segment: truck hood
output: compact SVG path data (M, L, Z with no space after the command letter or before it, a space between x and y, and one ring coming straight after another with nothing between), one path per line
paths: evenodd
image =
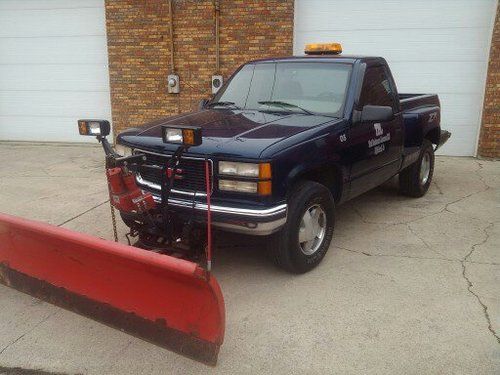
M160 153L172 153L177 147L173 145L163 143L161 129L163 125L186 125L202 127L202 145L189 148L189 154L212 155L219 157L250 158L258 158L266 148L286 138L294 136L328 122L332 122L332 118L327 116L290 113L282 114L256 111L252 110L233 110L229 109L217 110L208 109L183 115L161 119L146 124L140 128L131 129L119 134L117 138L118 143L145 150Z

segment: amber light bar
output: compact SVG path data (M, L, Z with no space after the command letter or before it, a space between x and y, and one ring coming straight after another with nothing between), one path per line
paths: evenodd
M304 52L308 55L312 55L333 54L341 54L342 52L342 47L340 43L314 43L310 44L306 44Z

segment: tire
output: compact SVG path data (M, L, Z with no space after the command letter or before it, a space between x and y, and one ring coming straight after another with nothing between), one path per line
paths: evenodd
M429 140L425 139L423 143L419 157L417 161L399 173L399 189L401 194L413 197L421 197L426 194L430 186L432 180L434 167L434 151L432 143Z
M304 273L316 267L324 257L330 245L333 234L335 219L334 215L335 209L334 200L329 190L324 186L315 182L307 181L299 184L294 188L288 199L288 213L286 225L277 233L271 236L271 241L268 242L270 254L275 264L289 272L299 274ZM305 227L306 221L312 224ZM301 243L300 240L310 239Z

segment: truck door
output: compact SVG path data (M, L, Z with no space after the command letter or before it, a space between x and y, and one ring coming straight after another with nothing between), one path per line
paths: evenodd
M381 184L397 173L399 169L402 155L403 142L402 125L402 118L397 93L393 79L387 67L379 63L375 65L367 65L357 105L353 117L352 125L349 133L351 162L351 178L350 197L356 196ZM380 118L375 118L374 113L382 114Z

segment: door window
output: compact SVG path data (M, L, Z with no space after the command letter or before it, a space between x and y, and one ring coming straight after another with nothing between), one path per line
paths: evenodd
M394 97L394 93L388 76L384 67L382 66L369 67L365 74L363 85L360 98L360 102L361 108L365 105L389 106L395 109Z

